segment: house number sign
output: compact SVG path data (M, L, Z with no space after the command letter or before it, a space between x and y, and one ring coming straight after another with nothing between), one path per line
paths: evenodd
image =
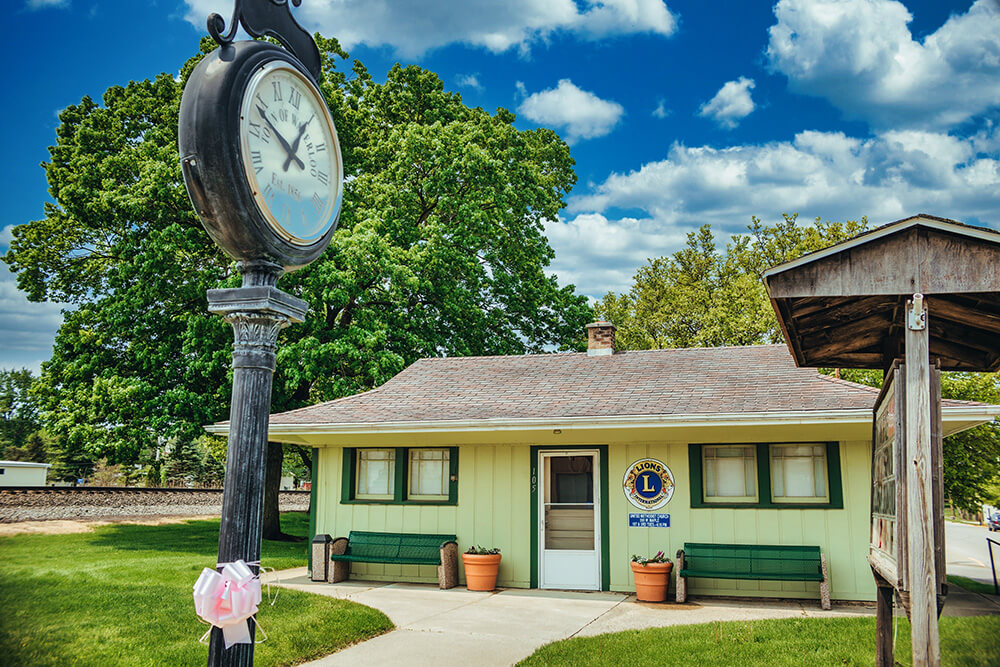
M650 511L655 510L667 504L672 497L675 488L673 475L668 467L659 460L647 458L635 461L627 468L623 480L623 491L626 497L632 505L642 510Z

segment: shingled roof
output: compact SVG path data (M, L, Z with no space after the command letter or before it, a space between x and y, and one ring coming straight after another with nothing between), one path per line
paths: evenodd
M512 356L434 358L419 360L376 390L271 416L271 427L318 424L361 424L538 419L787 413L871 410L878 393L876 389L819 375L814 369L797 368L785 345L770 345L621 352L607 356L589 356L583 353ZM946 401L957 406L976 404L958 401Z

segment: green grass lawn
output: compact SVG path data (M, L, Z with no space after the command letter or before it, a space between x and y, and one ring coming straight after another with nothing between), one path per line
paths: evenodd
M630 631L599 636L569 639L544 646L519 664L526 666L571 665L575 667L601 665L646 667L666 665L727 665L799 666L804 665L875 665L875 620L872 616L859 618L762 620L749 622L730 622ZM942 665L996 666L1000 648L1000 616L965 618L942 618L940 622ZM904 618L899 619L895 655L897 664L910 665L909 625Z
M208 627L200 623L194 611L192 587L203 567L212 567L216 560L219 520L206 520L156 526L127 524L107 525L86 533L62 535L22 535L0 538L0 665L205 665L208 648L197 641ZM355 603L282 589L273 608L263 602L258 617L269 639L256 647L256 665L289 665L326 654L392 629L393 625L383 613ZM280 569L306 565L308 543L263 542L263 565ZM308 516L297 513L282 515L282 525L286 533L306 535Z
M951 575L947 576L948 581L969 591L991 595L995 595L995 589L992 583L987 584L965 577Z

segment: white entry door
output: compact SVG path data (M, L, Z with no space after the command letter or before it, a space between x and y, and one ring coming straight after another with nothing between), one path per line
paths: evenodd
M539 504L540 588L583 590L600 590L601 579L600 544L600 529L599 452L587 450L547 451L539 451L538 469L541 486L538 494Z

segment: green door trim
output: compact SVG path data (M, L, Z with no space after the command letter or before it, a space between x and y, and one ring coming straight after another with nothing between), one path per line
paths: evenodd
M312 548L311 544L316 534L317 506L318 468L319 452L319 448L312 448L312 463L310 471L310 498L309 511L308 566L309 572L312 573Z
M601 506L600 510L601 550L601 591L610 591L609 495L608 445L571 445L567 446L530 446L530 526L531 530L530 541L530 588L538 588L539 545L538 540L538 455L540 451L597 450L599 457Z

